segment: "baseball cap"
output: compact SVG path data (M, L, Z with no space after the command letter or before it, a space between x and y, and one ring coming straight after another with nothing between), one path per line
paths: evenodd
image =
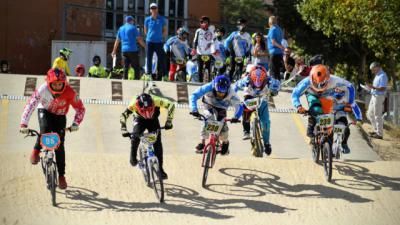
M126 16L125 19L126 23L127 22L133 21L133 17L131 16Z
M158 8L158 5L155 3L151 3L150 6L150 8Z

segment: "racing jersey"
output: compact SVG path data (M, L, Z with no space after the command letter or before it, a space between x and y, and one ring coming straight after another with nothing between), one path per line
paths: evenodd
M64 71L68 76L71 75L70 68L69 70L68 62L65 60L64 60L62 56L60 56L56 58L53 63L52 69L55 69L56 68Z
M206 30L200 28L196 30L195 35L193 42L193 48L196 49L198 55L210 55L214 53L215 52L215 48L214 43L215 35L213 31L209 28Z
M49 112L56 115L66 115L68 112L70 104L76 111L74 119L74 123L79 125L82 121L84 117L85 113L85 108L81 100L74 90L67 84L63 93L55 98L50 91L46 83L44 83L34 92L30 98L25 106L21 119L21 125L28 125L30 118L33 112L36 108L45 109Z
M334 95L335 88L340 87L347 89L346 93L347 97L347 103L351 105L353 113L357 120L361 120L362 116L361 111L355 101L355 90L353 84L348 81L342 78L332 75L331 75L327 85L327 89L322 93L318 93L312 88L311 84L310 75L297 84L292 93L292 103L295 108L297 108L301 105L300 101L300 97L306 92L317 96L321 98L332 99L330 100L334 101Z
M243 112L243 110L240 105L240 100L238 96L232 87L228 91L227 96L223 99L217 99L214 94L213 90L214 90L212 81L200 87L191 94L190 99L190 107L191 111L198 111L197 101L203 96L202 100L205 104L204 105L206 109L212 108L213 107L227 110L229 106L233 106L235 111L234 114L234 118L240 118Z
M226 49L228 49L231 53L232 54L237 57L242 57L249 56L252 44L252 42L250 34L246 32L242 33L238 31L233 31L228 37L225 41L224 45Z
M279 91L280 88L278 83L279 81L273 78L269 77L267 79L267 86L266 84L262 90L260 90L254 89L250 83L250 78L251 77L247 76L243 78L234 83L234 89L236 92L240 90L244 92L244 96L252 96L254 97L263 95L265 96L267 95L269 90L275 91Z
M189 46L187 41L183 41L176 36L172 36L174 37L169 38L165 44L164 45L164 51L167 52L171 52L171 59L174 63L175 62L178 60L184 60L190 53L190 46Z
M224 40L219 41L217 38L215 41L215 50L219 52L219 54L217 55L213 55L213 57L214 57L216 61L221 61L225 63L226 55L225 53L226 51L224 44Z
M168 110L167 120L173 121L172 120L174 116L175 106L175 105L173 102L165 98L160 97L155 95L151 95L150 93L150 95L152 98L156 108L164 108ZM136 110L136 100L138 96L134 96L128 106L128 109L132 112L133 112L135 117L140 117ZM156 117L160 115L158 113L154 113L154 117Z
M99 66L94 65L92 66L91 66L88 73L89 77L90 77L107 78L107 74L105 68L103 66L99 65Z

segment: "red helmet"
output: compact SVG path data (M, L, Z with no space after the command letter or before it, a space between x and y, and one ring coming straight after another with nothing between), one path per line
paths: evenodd
M53 95L58 94L62 94L65 90L67 82L65 73L63 71L56 68L54 69L50 69L47 73L46 81L47 83L48 88ZM62 89L58 90L53 90L53 89L50 84L54 82L59 82L63 83L63 85Z
M261 89L260 90L264 88L267 82L267 72L265 68L261 66L256 66L252 68L250 72L250 81L252 86L257 89Z
M154 101L153 101L152 97L148 94L143 93L136 98L136 105L135 103L137 113L141 116L146 119L151 119L153 116L155 109Z
M85 72L85 66L82 64L78 64L75 68L75 72L77 76L82 77L84 76Z

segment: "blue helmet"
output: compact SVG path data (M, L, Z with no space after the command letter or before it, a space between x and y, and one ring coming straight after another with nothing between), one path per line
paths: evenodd
M228 93L230 86L231 83L230 80L226 75L222 74L223 75L218 75L218 76L214 78L213 83L213 87L216 92L224 93Z

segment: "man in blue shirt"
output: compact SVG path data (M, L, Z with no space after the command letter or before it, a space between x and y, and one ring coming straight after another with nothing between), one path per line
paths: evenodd
M134 68L135 74L135 79L139 79L140 66L139 63L138 49L137 42L144 48L145 46L144 42L138 31L137 27L134 25L134 21L132 16L127 16L125 19L126 23L119 28L112 53L111 52L112 57L115 57L120 42L122 42L121 47L124 63L124 79L128 79L128 73L130 65Z
M388 82L388 78L386 74L382 69L378 62L373 62L370 66L371 73L375 75L372 85L368 85L371 90L371 98L368 109L367 114L368 119L369 119L374 130L373 132L370 132L370 136L374 138L381 139L383 138L383 115L382 117L383 105L386 94Z
M269 24L270 28L268 34L267 42L269 54L270 54L269 71L271 76L276 79L280 80L280 72L282 67L283 69L283 54L284 46L280 45L283 37L281 28L277 25L277 20L275 16L271 16L270 18L269 16Z
M165 53L163 50L163 38L167 36L166 19L158 14L158 5L155 3L151 3L150 8L151 16L146 17L144 24L144 32L146 36L146 45L147 51L146 58L147 56L146 71L147 74L151 73L152 69L152 62L154 51L157 55L159 65L159 69L158 73L165 77L166 73L165 58ZM158 77L156 79L160 81L161 77Z

